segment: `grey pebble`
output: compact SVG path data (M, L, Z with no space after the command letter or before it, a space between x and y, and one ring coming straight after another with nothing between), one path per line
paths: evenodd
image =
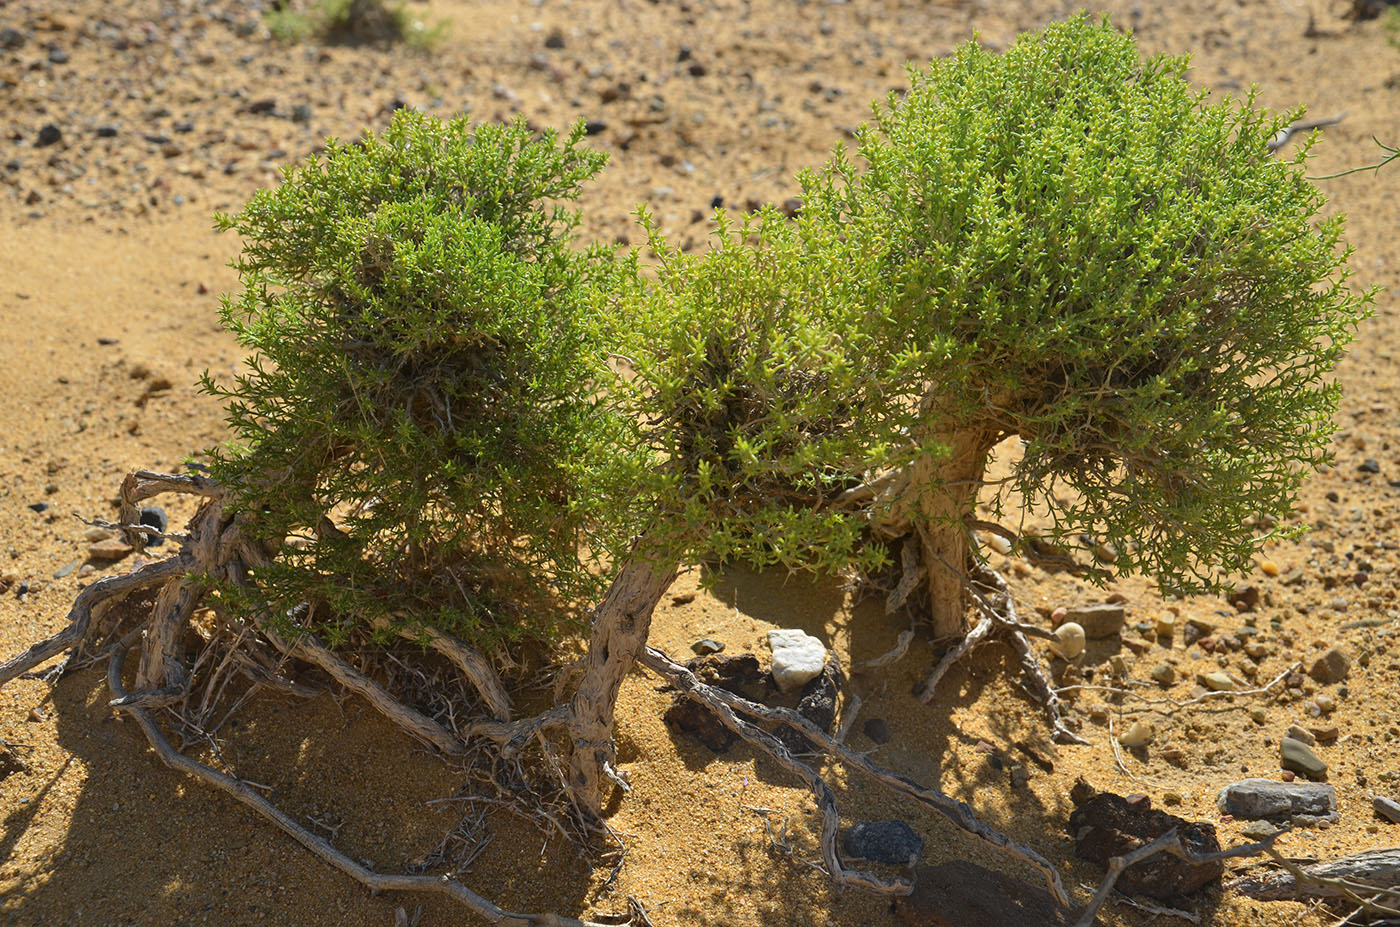
M1296 782L1286 783L1264 778L1251 778L1234 783L1222 789L1218 795L1217 804L1220 811L1238 818L1252 820L1263 819L1300 824L1310 824L1325 821L1336 823L1338 819L1338 807L1334 786L1322 783Z
M1282 768L1314 780L1324 778L1327 772L1328 764L1314 753L1305 743L1285 736L1280 742L1280 761Z
M1400 824L1400 802L1384 796L1373 796L1373 809L1377 815L1392 823Z
M711 639L702 639L695 642L691 645L691 649L697 654L704 655L722 652L726 645L722 642Z

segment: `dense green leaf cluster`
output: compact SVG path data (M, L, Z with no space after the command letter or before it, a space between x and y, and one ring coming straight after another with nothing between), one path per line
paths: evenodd
M650 544L675 556L741 559L759 567L777 564L835 571L854 564L873 569L885 556L879 545L865 544L865 513L840 501L864 471L897 465L899 458L887 432L871 420L870 411L907 388L901 356L876 356L868 316L881 294L873 289L880 252L862 240L844 242L824 236L828 229L789 219L770 207L734 223L722 213L708 253L690 256L666 244L644 211L641 216L659 260L656 279L622 300L616 340L631 363L631 375L614 387L630 415L643 424L658 466L647 489L665 513L650 529Z
M1259 541L1248 527L1258 513L1285 515L1305 474L1326 459L1338 389L1328 378L1371 299L1347 290L1340 218L1317 219L1324 199L1303 175L1306 147L1288 161L1272 159L1266 145L1283 121L1240 101L1213 102L1187 82L1185 58L1141 58L1131 37L1082 16L1024 36L1002 55L970 43L911 77L911 91L877 106L854 161L839 150L823 169L803 174L804 214L789 228L769 214L736 234L722 229L717 246L701 260L668 256L633 350L662 443L696 473L689 521L714 524L713 550L752 553L749 538L766 538L771 559L822 563L856 550L846 516L821 508L837 489L945 450L1019 435L1025 449L1007 489L1046 506L1060 533L1090 532L1120 549L1119 570L1146 569L1179 588L1197 588L1247 564ZM713 490L728 504L700 506ZM797 493L770 492L774 477Z
M599 253L570 247L578 216L560 205L603 165L604 156L581 147L582 127L561 141L549 133L535 141L523 123L470 130L463 120L446 124L417 113L400 113L386 132L357 145L333 145L219 224L242 236L241 294L224 302L223 321L251 353L248 371L226 387L205 379L208 390L226 399L237 444L217 452L212 473L233 488L265 537L292 541L258 581L262 591L287 608L307 600L334 641L344 623L422 620L484 644L549 629L561 613L540 603L553 596L581 601L599 588L595 561L625 529L616 513L601 518L629 426L600 403L596 388L604 369L588 295L614 272Z

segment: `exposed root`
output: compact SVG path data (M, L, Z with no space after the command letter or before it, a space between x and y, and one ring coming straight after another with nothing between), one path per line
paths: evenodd
M926 704L933 699L938 684L954 663L979 644L995 637L1006 640L1017 654L1030 693L1040 704L1051 729L1052 740L1057 743L1086 745L1090 742L1065 727L1058 693L1050 683L1039 658L1027 639L1027 635L1049 636L1047 631L1020 621L1017 617L1013 598L1007 581L995 571L983 566L974 582L968 583L968 591L981 616L976 624L944 655L920 689L918 698ZM992 589L992 597L987 596L979 586Z
M166 765L186 773L231 796L275 825L323 861L373 891L414 891L444 894L468 907L492 924L504 927L609 927L605 925L551 913L533 914L506 911L456 880L423 875L399 875L379 873L356 862L333 846L329 841L305 828L258 793L245 782L186 756L175 750L145 709L127 703L122 708L136 719L154 750ZM119 647L110 660L107 681L115 701L121 701L130 697L120 680L127 647Z
M647 647L638 661L711 709L725 726L756 746L802 779L812 790L823 813L822 854L831 876L839 883L856 885L887 893L907 892L910 885L903 880L884 881L867 873L845 870L835 845L838 820L833 794L812 768L796 760L775 737L739 715L763 721L782 723L797 730L821 753L855 767L894 790L939 813L963 831L1038 870L1058 902L1067 908L1069 901L1059 875L1051 863L1035 851L1018 844L979 820L970 806L947 795L872 763L868 758L841 743L795 711L763 705L700 681L696 675L657 649Z
M1297 900L1311 897L1343 899L1357 905L1367 914L1400 919L1400 847L1367 851L1337 860L1303 867L1275 853L1270 854L1285 872L1269 877L1250 877L1233 880L1228 887L1257 900Z
M448 756L460 756L467 752L466 743L441 725L404 704L377 683L342 660L309 634L303 634L290 643L264 624L260 629L262 634L284 654L316 665L347 689L361 696L383 715L414 737L432 746Z
M512 706L498 675L481 654L448 633L426 626L410 634L444 659L420 666L409 651L381 654L376 665L356 667L308 634L281 633L265 615L232 616L198 576L246 587L250 570L265 564L274 553L243 534L241 518L226 514L224 491L209 478L136 471L122 483L120 527L132 547L140 550L154 530L139 524L139 502L167 491L204 497L184 535L164 534L182 545L176 555L94 583L78 595L64 629L0 666L0 685L66 652L71 655L50 677L61 675L84 651L110 654L109 682L113 707L135 716L163 761L227 792L263 815L326 861L374 890L423 890L449 894L496 925L580 925L586 922L554 914L518 914L504 911L458 883L429 876L387 876L363 868L269 804L249 783L182 755L156 725L149 711L165 707L183 744L207 744L222 765L213 735L260 685L305 697L322 690L293 681L285 673L287 662L300 661L312 665L364 699L401 729L445 755L463 759L473 784L494 789L500 801L578 845L599 832L599 821L571 797L569 774L551 734L568 742L570 711L565 705L529 719L511 720ZM103 621L103 615L130 592L158 590L150 612L133 626ZM130 649L139 645L140 658L131 692L121 684L121 666ZM185 653L191 635L203 636L204 645L192 662ZM202 607L213 610L213 623L194 620ZM410 705L409 699L432 705L433 717ZM387 686L368 675L381 670L389 674ZM231 685L241 675L253 685ZM521 759L526 749L534 751L528 764Z
M78 596L68 615L68 625L50 637L31 646L22 653L0 665L0 686L46 662L55 656L75 650L86 643L93 619L130 592L148 588L180 578L191 565L182 554L143 567L135 571L103 579L84 589ZM55 675L61 675L64 667L60 667Z
M512 714L512 705L496 672L480 653L451 634L432 627L418 629L405 628L401 633L403 637L414 640L426 635L428 646L450 660L474 686L485 702L493 717L499 721L509 721Z

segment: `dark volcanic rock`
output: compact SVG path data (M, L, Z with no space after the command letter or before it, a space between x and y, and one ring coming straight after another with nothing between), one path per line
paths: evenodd
M804 685L795 709L798 713L828 734L833 733L840 690L844 680L842 674L834 662L828 660L824 665L822 673ZM817 751L815 745L799 732L785 725L776 730L776 738L795 753L809 753Z
M753 654L726 655L715 653L691 659L686 665L703 683L732 692L748 700L773 707L791 708L827 733L833 732L840 690L844 680L836 664L828 660L822 673L794 693L783 694ZM726 751L740 738L721 724L710 709L683 693L677 693L663 718L672 728L691 735L717 754ZM786 725L765 725L792 752L807 753L815 749L806 737Z
M686 665L701 681L753 701L762 702L774 690L770 675L763 670L756 656L749 654L729 656L711 654L691 660ZM678 693L662 718L668 726L692 736L713 752L725 753L740 737L724 726L709 708L684 693Z
M860 822L843 831L842 836L844 850L850 857L888 864L905 865L918 860L923 854L924 842L908 823L898 819L874 822Z
M1026 927L1071 927L1076 915L1058 907L1051 895L1044 889L1014 880L966 861L956 860L936 866L921 866L916 869L912 894L895 899L894 910L901 923L909 927Z
M1068 830L1076 842L1076 857L1106 865L1112 857L1123 855L1175 828L1186 851L1196 854L1218 853L1220 847L1214 825L1202 822L1191 822L1161 811L1145 809L1116 794L1105 792L1086 797L1087 788L1081 789L1078 783L1072 796L1079 806L1070 816ZM1127 894L1139 894L1162 900L1172 899L1195 892L1221 878L1225 868L1220 861L1194 864L1168 853L1159 853L1128 868L1119 878L1117 888Z

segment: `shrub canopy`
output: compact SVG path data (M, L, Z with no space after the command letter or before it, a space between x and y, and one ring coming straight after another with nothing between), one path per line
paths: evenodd
M642 400L693 483L691 521L730 511L722 524L767 541L756 548L720 529L710 548L824 566L843 557L869 562L878 556L854 541L835 491L928 458L1019 436L1025 452L994 501L1016 494L1047 508L1059 534L1091 533L1119 549L1118 571L1144 569L1180 589L1199 589L1246 565L1258 546L1254 515L1286 515L1306 472L1325 461L1338 389L1329 377L1371 299L1347 289L1341 217L1319 218L1324 198L1303 174L1308 145L1286 161L1270 157L1266 144L1284 121L1244 101L1216 100L1188 83L1186 58L1140 57L1132 37L1082 16L1022 37L1002 55L970 43L911 76L911 90L876 107L853 160L840 148L823 168L802 174L803 215L789 228L767 213L737 232L722 224L712 253L696 260L668 253L634 341ZM725 505L698 510L710 484L724 485Z
M612 261L570 246L578 215L559 205L600 169L605 157L581 147L582 126L562 140L549 133L536 140L522 122L478 128L401 110L385 133L353 145L331 144L322 156L288 171L281 186L256 193L239 216L218 221L242 236L241 293L223 302L223 321L251 353L247 371L225 388L206 378L206 389L226 399L236 444L216 451L212 470L255 518L253 529L272 539L294 539L258 580L260 591L287 609L304 600L318 607L312 624L335 641L357 620L374 627L422 620L486 645L549 629L561 612L541 605L554 595L580 601L596 594L600 582L596 563L625 532L626 517L601 512L613 492L628 426L599 401L597 385L604 370L589 293L612 273Z

